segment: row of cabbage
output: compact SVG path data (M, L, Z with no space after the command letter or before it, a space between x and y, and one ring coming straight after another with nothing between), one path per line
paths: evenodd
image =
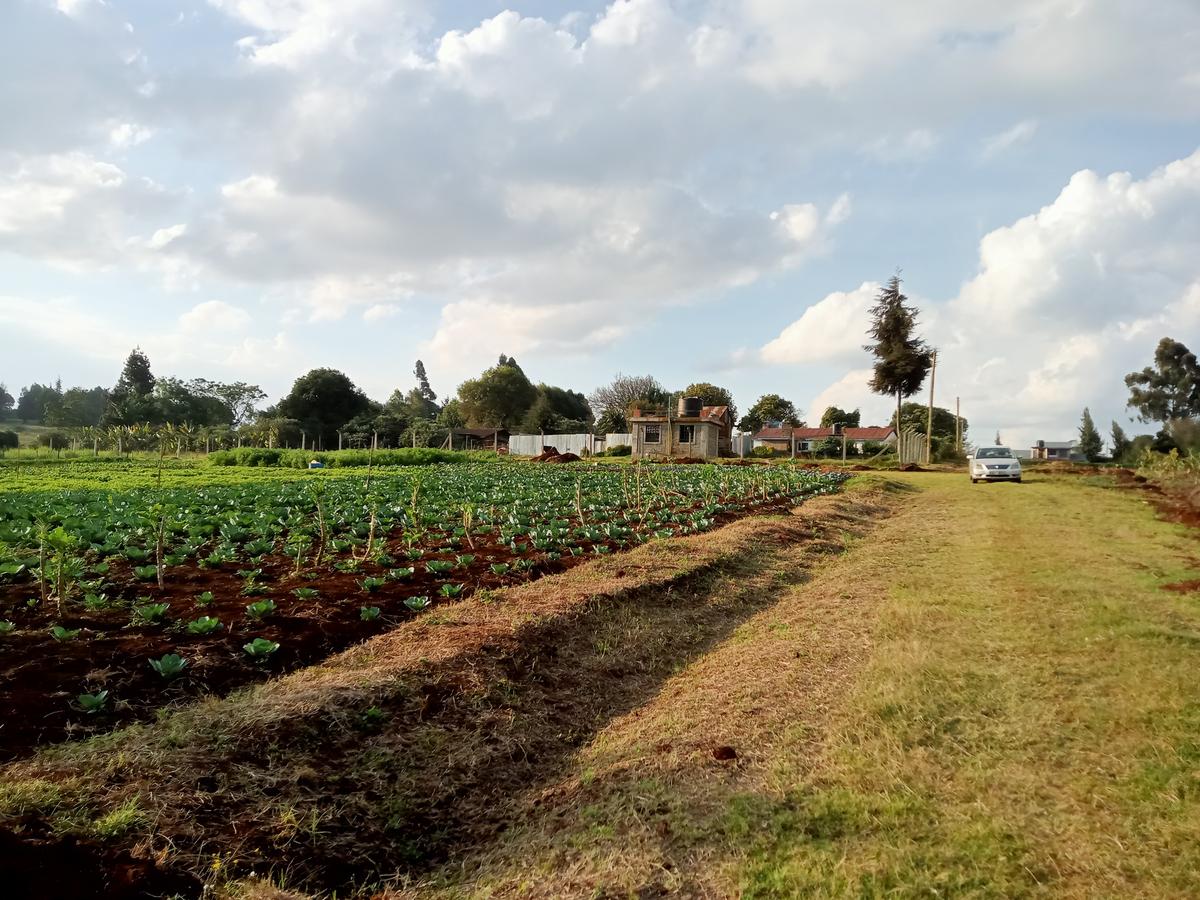
M708 530L723 513L743 513L764 505L835 491L845 476L799 469L702 466L657 467L646 470L614 467L469 464L332 478L320 472L306 473L295 480L182 488L45 492L0 495L0 581L32 580L38 583L41 600L70 601L74 595L104 589L112 558L125 559L141 579L163 585L179 567L252 566L270 556L286 555L298 573L330 567L352 572L370 564L394 565L397 550L412 563L429 550L472 548L477 537L488 534L511 546L514 553L565 553L626 547L654 538Z

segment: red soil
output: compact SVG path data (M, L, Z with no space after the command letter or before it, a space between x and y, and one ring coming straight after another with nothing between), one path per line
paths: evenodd
M135 721L153 718L156 709L230 691L311 664L416 615L403 604L406 597L429 596L436 605L456 601L439 595L442 584L464 584L460 599L482 589L494 589L564 570L591 557L592 542L583 542L585 554L552 560L533 548L518 556L494 534L476 535L474 547L425 552L419 561L409 562L399 540L384 541L382 548L396 559L394 567L415 567L412 578L388 582L369 594L358 583L366 576L381 577L386 570L368 561L355 574L334 571L327 561L318 575L295 575L290 558L270 556L257 565L265 593L245 597L237 569L253 567L248 563L230 563L212 570L191 562L169 570L166 586L161 592L154 581L137 581L129 563L113 557L108 580L122 587L109 593L170 605L164 624L132 625L129 604L105 611L88 611L78 597L66 603L61 618L53 601L28 607L25 600L38 594L34 582L0 585L0 618L14 621L18 629L0 641L0 760L22 757L39 744L103 733ZM721 525L747 515L784 511L796 503L784 497L747 510L722 512L714 520ZM174 652L188 661L184 674L172 681L164 680L148 662ZM279 649L265 662L254 662L241 647L258 636L280 643ZM451 560L462 553L476 556L471 565L433 576L424 567L431 560ZM89 715L76 706L77 695L109 690L107 708ZM188 634L185 623L201 616L216 616L225 627L212 635ZM246 605L265 598L275 600L276 611L258 622L247 616ZM515 563L521 556L534 562L532 569L496 575L489 569L492 563ZM58 642L49 631L56 624L81 631L77 638ZM300 586L318 589L318 597L301 600L291 592ZM362 622L360 608L379 606L380 618ZM208 590L214 595L211 604L200 606L195 597ZM598 542L613 552L620 549L614 542Z

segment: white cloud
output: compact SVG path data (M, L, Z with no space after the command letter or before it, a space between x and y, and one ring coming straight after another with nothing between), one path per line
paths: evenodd
M363 313L363 319L368 322L377 322L394 317L401 312L401 308L398 304L380 303L368 307Z
M980 156L985 160L991 160L1003 154L1013 148L1031 141L1037 130L1037 122L1033 120L1024 120L1001 132L984 139Z
M860 420L863 426L884 425L890 422L895 409L893 400L870 392L868 385L873 370L867 368L852 370L825 388L813 398L804 413L807 421L814 426L819 423L820 417L825 409L832 406L851 411L856 409L860 411Z
M478 369L477 361L505 352L515 355L533 352L583 354L602 352L627 333L632 323L614 315L611 307L603 303L530 307L480 301L463 301L445 305L437 332L421 351L440 369L463 377Z
M126 260L127 247L137 244L133 232L140 218L167 210L175 202L169 193L146 179L130 178L119 166L79 152L38 156L0 155L0 249L46 260L65 267L84 268L107 267Z
M1112 418L1126 420L1124 374L1149 364L1156 343L1164 334L1194 342L1200 321L1200 171L1200 150L1139 180L1124 172L1103 176L1087 170L1075 174L1056 199L1036 213L985 235L980 243L979 272L948 302L919 301L923 334L939 349L938 404L952 407L956 396L962 397L964 415L977 425L976 439L989 438L998 428L1006 440L1022 446L1036 439L1070 439L1083 408L1088 405L1102 427ZM858 346L866 340L867 310L877 285L864 284L852 292L834 292L808 309L761 350L764 361L777 364L868 359ZM814 399L814 405L865 406L872 401L862 371L856 367Z
M865 282L856 289L848 292L834 292L806 309L799 319L786 327L781 334L762 348L761 356L766 363L781 364L841 362L861 356L870 322L869 309L880 287L879 283Z
M0 251L30 263L146 274L145 303L162 286L195 290L196 297L264 295L298 328L354 314L381 323L400 300L444 307L431 347L488 339L468 334L473 323L518 346L555 352L616 344L628 321L652 322L666 310L761 282L835 248L855 195L855 222L873 236L904 221L880 191L881 163L941 162L962 149L994 156L1033 138L1036 122L1061 117L1109 128L1193 124L1199 119L1200 9L1190 0L1161 0L1152 13L1120 0L933 0L919 4L802 0L619 0L551 22L494 7L480 21L457 6L418 0L214 0L168 29L125 27L137 8L95 0L4 3L0 24ZM1078 334L1096 335L1101 347L1152 340L1164 303L1179 301L1194 278L1190 220L1172 197L1191 198L1189 175L1104 179L1084 172L1045 211L987 235L980 247L980 275L930 323L946 350L963 340L987 378L1014 368L1087 386L1066 369L1092 345L1066 343ZM828 298L760 353L772 359L810 358L847 366L861 339L859 313ZM980 349L975 307L998 296L1017 310L985 328L996 350ZM966 183L929 198L976 196ZM141 176L149 171L175 179L168 190ZM1042 350L1015 356L1009 347L1023 342ZM861 247L851 247L846 267L865 258ZM1049 350L1075 346L1061 361Z
M222 332L243 331L253 322L252 317L242 308L217 300L213 300L199 303L180 317L179 323L184 332Z
M277 381L277 372L295 370L295 352L285 332L263 337L245 334L251 318L244 310L218 300L200 304L181 315L172 328L135 328L135 322L114 319L110 313L96 311L93 304L72 297L32 298L0 294L0 333L34 342L47 351L110 363L114 376L134 341L149 355L157 371L188 371L207 376L254 380L265 376Z
M571 70L582 62L582 50L569 32L560 30L539 18L525 18L508 9L469 32L452 31L444 34L439 43L436 57L439 68L448 81L474 97L485 100L495 99L502 103L516 120L546 116L553 112ZM547 79L546 72L557 72L556 78Z
M139 145L150 139L154 135L154 130L133 123L123 122L113 126L109 134L109 141L115 147L123 149Z
M69 17L74 17L79 16L86 12L93 4L104 5L103 0L54 0L55 8L60 12Z
M874 139L862 148L865 154L881 162L913 162L923 160L931 156L940 142L939 136L928 129L920 128L898 135L888 135Z
M149 239L145 242L145 246L149 249L154 250L161 250L177 239L183 236L187 231L187 227L186 223L178 223L172 226L157 229Z
M400 0L209 0L211 5L257 30L260 34L243 37L238 43L256 64L298 70L327 55L342 57L352 61L361 60L374 49L399 57L409 50L415 25L425 19L423 3Z

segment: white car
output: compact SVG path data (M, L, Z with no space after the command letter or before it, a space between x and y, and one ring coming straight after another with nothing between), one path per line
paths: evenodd
M968 461L970 476L973 484L982 481L1012 481L1020 483L1022 479L1021 462L1015 457L1010 448L998 446L977 448Z

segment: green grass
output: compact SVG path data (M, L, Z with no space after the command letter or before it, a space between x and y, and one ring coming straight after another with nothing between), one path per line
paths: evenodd
M646 891L749 898L838 897L1180 897L1200 895L1200 596L1162 591L1162 584L1196 576L1195 534L1159 520L1137 493L1115 489L1110 480L1034 475L1023 485L971 485L964 474L886 475L900 512L796 585L778 585L779 601L665 686L661 696L581 750L577 772L556 789L564 799L529 810L530 823L440 873L441 896L458 898L518 895L541 876L570 886L570 895L636 896ZM713 740L738 747L737 767L716 770L707 749ZM871 491L886 476L872 475L852 482L848 492ZM594 828L605 818L618 824L612 837Z
M814 772L800 759L784 759L773 798L756 820L739 876L741 892L748 897L833 896L1173 896L1200 890L1200 697L1195 688L1197 645L1176 635L1194 635L1200 625L1200 603L1159 590L1162 583L1189 575L1191 537L1157 520L1132 495L1068 480L1035 479L1025 486L970 486L965 479L925 479L925 499L938 503L896 544L862 551L888 553L896 568L882 588L877 648ZM729 820L744 819L751 795L730 800Z

